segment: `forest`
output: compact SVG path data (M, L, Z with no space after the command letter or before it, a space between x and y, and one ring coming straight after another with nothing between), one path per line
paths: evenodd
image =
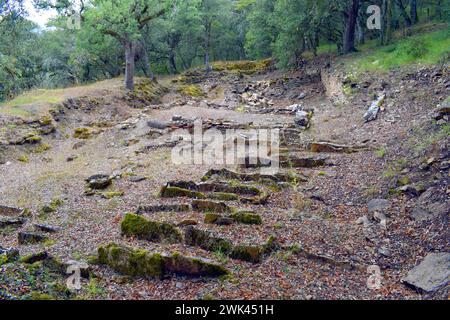
M116 77L128 70L131 76L135 74L152 78L154 74L175 74L203 64L208 70L210 61L252 60L273 57L281 68L296 68L300 62L302 54L306 51L316 54L324 50L332 50L341 54L352 52L369 40L375 39L384 45L392 41L392 32L425 21L448 21L450 4L446 1L434 0L415 1L411 0L344 0L183 0L121 0L109 1L33 0L33 5L42 10L55 9L59 14L43 30L28 19L22 0L2 0L0 10L0 81L1 85L0 100L6 100L25 90L36 87L51 88L62 87ZM382 9L381 29L367 30L366 23L368 18L367 7L375 5Z

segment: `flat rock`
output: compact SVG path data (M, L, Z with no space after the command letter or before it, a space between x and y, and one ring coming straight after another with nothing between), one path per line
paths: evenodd
M390 203L388 200L384 199L372 199L368 204L368 209L369 213L371 213L377 211L382 211L390 207Z
M61 229L58 227L56 227L44 224L34 224L36 231L40 231L50 233L55 233L60 231Z
M20 226L24 224L26 220L22 218L12 217L0 217L0 228L2 228L10 226Z
M0 205L0 216L10 216L17 217L23 214L24 210L24 209L7 206Z
M419 290L427 292L433 292L437 290L441 287L449 283L450 271L450 253L433 253L426 256L424 260L417 266L408 272L408 274L401 281L405 284Z

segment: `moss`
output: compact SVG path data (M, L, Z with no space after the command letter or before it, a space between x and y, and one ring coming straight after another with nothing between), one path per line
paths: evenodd
M213 213L208 213L205 215L205 219L204 222L208 224L212 224L216 222L216 221L222 217L221 215Z
M170 224L158 222L150 221L141 216L134 214L128 213L125 217L121 224L122 234L128 236L134 236L140 239L157 242L165 241L171 243L178 243L182 241L182 237L180 233L177 228Z
M131 276L141 276L160 277L165 273L163 257L159 254L150 254L148 251L140 249L134 249L111 243L110 245L104 246L98 248L98 262L101 264L107 265L116 271Z
M201 193L202 192L193 191L177 187L170 187L166 186L161 189L160 196L163 198L187 197L189 198L200 199L206 199L206 198L205 194Z
M266 60L254 61L220 61L212 63L212 67L214 71L226 71L234 73L252 74L258 72L264 71L268 69L272 63L272 59L264 59Z
M117 197L121 197L125 194L124 193L123 191L108 191L106 192L99 192L98 194L103 198L107 199L111 199Z
M39 154L40 153L45 153L43 152L47 151L51 149L51 146L49 144L43 143L33 149L32 152L35 153Z
M19 156L17 160L24 163L28 163L29 161L29 160L28 156L24 155L20 156Z
M205 96L205 94L201 88L197 85L191 84L193 85L183 85L178 88L178 92L185 95L192 97L201 97Z
M242 211L241 211L232 215L232 218L237 222L245 224L262 224L262 219L259 215L252 212Z
M39 123L43 126L46 126L51 124L52 122L52 117L50 115L46 115L44 116L39 119Z
M45 215L46 214L56 212L58 208L64 204L64 202L62 199L58 199L54 198L48 205L44 205L41 209L40 212Z
M269 254L272 252L277 251L280 247L279 242L278 244L277 238L273 235L271 235L264 246L264 253Z
M73 137L79 139L81 139L85 140L90 138L91 136L91 130L88 128L76 128L74 131Z
M400 186L405 186L409 184L410 182L410 181L409 177L405 176L400 178L397 181L397 185Z
M254 263L259 263L262 259L262 257L265 249L260 246L240 245L234 247L230 255L231 258L235 259L242 260Z
M224 252L225 254L229 254L233 247L232 243L230 241L213 235L208 232L192 227L188 227L185 231L185 243L188 245L197 246L211 252L220 251Z
M221 277L228 274L228 270L222 266L208 261L206 260L184 256L176 252L172 257L164 257L165 264L165 268L167 272L181 275L196 276Z
M33 300L55 300L55 298L48 294L37 292L32 292L30 295L30 299Z
M215 193L208 194L208 198L216 200L227 201L238 201L240 198L237 194L220 192L213 192Z
M42 141L42 137L33 134L33 135L28 136L25 140L26 143L35 144L40 143Z

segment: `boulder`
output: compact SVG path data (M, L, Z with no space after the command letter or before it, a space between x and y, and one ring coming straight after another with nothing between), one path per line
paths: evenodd
M43 252L33 253L28 255L21 258L20 261L20 262L28 264L32 264L39 261L43 261L49 258L50 257L48 253L45 251L41 251Z
M90 177L86 179L89 188L97 190L99 190L107 188L112 182L112 180L109 175L99 174Z
M292 154L285 156L280 156L280 160L282 167L287 168L309 168L318 167L326 165L326 163L329 157L325 155L309 156L305 156Z
M401 281L405 284L423 292L433 292L444 286L449 284L450 280L450 253L431 253L425 257L425 259L417 266L408 272L408 274Z
M18 242L20 245L35 244L37 243L46 241L48 238L44 235L39 233L29 232L19 232L18 235Z
M12 248L4 248L0 246L0 265L3 263L7 263L15 261L19 258L19 250Z
M182 240L182 236L179 230L174 226L168 223L152 221L150 221L139 215L133 214L127 214L121 223L121 230L123 235L132 237L136 237L139 239L155 242L180 243Z

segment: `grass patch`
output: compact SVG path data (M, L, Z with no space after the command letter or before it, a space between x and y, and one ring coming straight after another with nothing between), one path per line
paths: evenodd
M430 65L437 64L444 61L449 58L450 46L450 32L448 28L446 29L413 36L399 40L392 44L385 46L377 46L377 39L359 48L365 52L353 54L349 56L351 60L347 64L349 68L358 72L371 71L386 72L396 67L418 63Z

